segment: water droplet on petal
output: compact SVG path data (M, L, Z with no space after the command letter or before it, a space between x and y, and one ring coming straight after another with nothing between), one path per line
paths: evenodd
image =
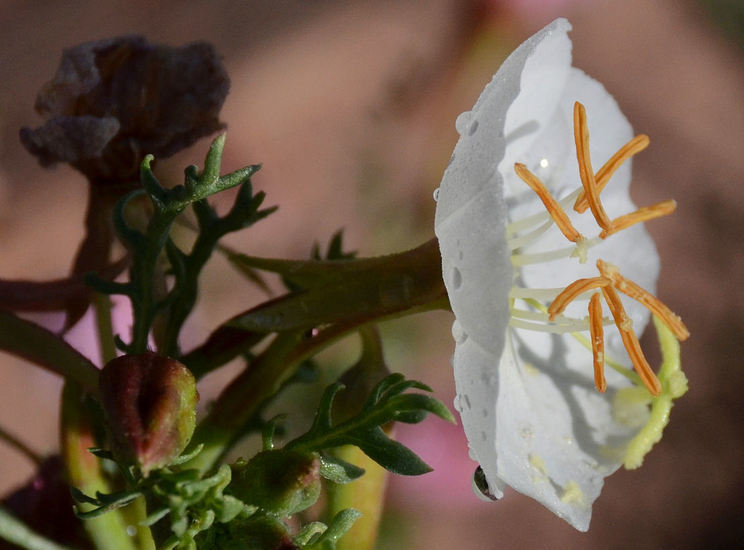
M440 189L438 188L436 188L433 193L433 198L435 202L438 201Z
M453 338L458 345L464 343L468 336L459 321L455 320L452 325L451 331Z
M462 276L460 270L456 267L455 266L452 270L452 284L454 289L457 290L462 286Z
M473 120L469 126L468 131L468 135L472 136L477 130L479 125L478 120Z
M455 125L458 134L463 135L469 132L470 124L471 124L472 112L470 111L465 111L456 118Z

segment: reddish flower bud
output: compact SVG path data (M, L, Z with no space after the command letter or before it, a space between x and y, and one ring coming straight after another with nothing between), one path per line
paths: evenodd
M185 366L174 359L148 352L140 355L127 355L116 358L104 366L100 378L102 402L107 417L113 451L117 459L137 465L146 476L150 471L167 465L185 449L194 431L196 419L195 406L199 398L194 377Z

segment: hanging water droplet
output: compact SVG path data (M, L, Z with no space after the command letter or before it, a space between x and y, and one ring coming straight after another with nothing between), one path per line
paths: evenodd
M491 492L483 470L479 465L475 471L473 476L472 487L474 492L479 498L488 502L498 500L498 498Z
M457 131L461 136L469 132L472 115L472 111L465 111L456 118L455 125Z
M436 188L433 193L433 198L435 202L438 201L440 189L438 188Z
M455 320L452 325L451 331L453 338L458 345L464 343L468 336L459 321Z

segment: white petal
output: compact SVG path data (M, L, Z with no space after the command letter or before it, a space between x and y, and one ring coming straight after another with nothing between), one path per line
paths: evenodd
M580 101L587 107L591 153L595 171L633 135L631 127L612 98L601 85L570 65L569 22L559 19L526 41L504 63L472 109L458 118L457 127L461 135L439 191L435 227L442 251L444 280L457 321L453 326L456 347L453 362L458 395L455 404L461 415L473 459L483 467L492 494L501 496L504 482L541 502L580 530L588 529L592 504L601 490L603 478L619 467L625 445L634 432L612 419L612 395L628 381L613 371L607 372L608 391L603 395L594 389L591 353L570 336L507 329L509 314L508 292L515 277L529 288L562 287L580 277L597 276L596 257L620 266L621 273L653 292L658 270L658 256L649 236L640 225L615 235L590 250L589 261L581 265L574 257L518 269L512 268L504 223L544 209L534 193L513 173L514 162L522 162L539 175L558 199L580 186L573 135L573 102ZM601 196L608 214L613 217L636 210L628 195L630 168L629 162L617 172ZM555 227L524 251L539 252L570 245ZM590 238L600 231L590 213L571 216L577 228ZM624 299L638 333L648 321L648 311ZM628 360L615 331L606 332L607 353ZM571 305L571 312L587 305Z
M435 230L442 254L444 279L455 315L465 332L497 357L501 354L505 329L508 319L508 292L511 286L513 271L504 231L505 209L501 176L497 170L506 146L504 127L508 109L520 93L520 76L528 63L546 75L560 80L563 73L567 75L570 64L570 42L565 35L570 26L566 20L559 18L525 42L511 54L481 94L472 111L461 114L456 124L461 134L439 190L435 222ZM553 70L557 59L566 70Z

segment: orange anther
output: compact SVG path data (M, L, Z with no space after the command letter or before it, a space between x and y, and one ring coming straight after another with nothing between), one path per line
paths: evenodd
M624 294L637 301L643 305L664 322L667 327L672 331L677 338L682 341L687 339L690 335L689 331L680 318L675 314L662 302L657 298L634 282L622 276L617 268L611 264L605 262L600 259L597 262L597 266L601 274L612 282L612 286Z
M549 320L553 321L556 316L564 311L568 304L584 292L609 285L609 280L603 277L595 277L591 278L579 279L570 284L556 297L548 308Z
M610 229L611 222L604 209L599 199L599 191L592 167L589 149L589 134L586 119L586 112L584 106L577 101L574 105L574 133L580 177L588 204L597 223L603 229Z
M604 239L608 236L636 224L670 214L676 209L676 201L672 200L666 200L650 206L640 208L632 213L620 216L612 220L610 230L603 229L600 233L600 238Z
M625 311L618 294L612 286L604 286L601 290L609 307L622 339L625 348L635 369L644 385L653 396L659 396L661 392L661 384L645 358L635 333L632 328L632 324Z
M641 134L633 138L614 154L600 169L595 175L598 192L599 194L607 184L614 173L627 159L648 147L650 140L648 136ZM585 193L582 191L577 198L573 208L577 213L583 213L589 206Z
M606 389L606 380L604 374L604 331L602 321L602 312L599 292L596 292L591 296L588 308L589 316L589 325L592 348L595 386L599 392L605 393Z
M538 196L544 205L547 211L565 237L572 242L578 242L584 238L573 226L564 210L560 205L552 196L540 179L536 176L522 163L515 163L514 168L516 173Z

